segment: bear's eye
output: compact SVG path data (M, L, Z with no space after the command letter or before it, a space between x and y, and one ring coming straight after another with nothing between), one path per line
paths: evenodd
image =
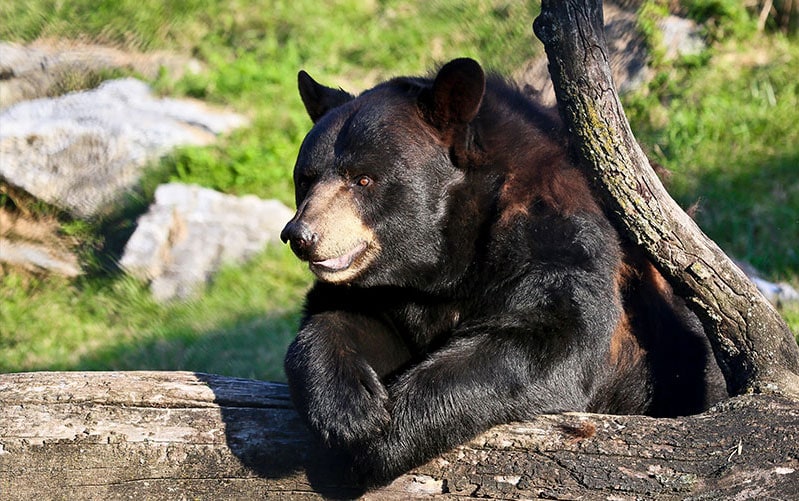
M296 184L297 187L302 190L307 190L310 185L312 180L311 180L310 176L304 175L302 175L297 179Z
M359 176L356 180L356 185L363 187L369 186L372 182L372 180L369 176L361 175L363 176Z

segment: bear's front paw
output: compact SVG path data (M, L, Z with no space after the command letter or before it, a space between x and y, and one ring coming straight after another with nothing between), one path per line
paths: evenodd
M364 360L357 360L349 365L338 367L335 375L331 377L321 376L318 380L319 387L308 406L308 422L321 436L325 443L331 446L351 449L362 446L384 431L390 422L390 415L387 409L388 399L388 392L373 369Z

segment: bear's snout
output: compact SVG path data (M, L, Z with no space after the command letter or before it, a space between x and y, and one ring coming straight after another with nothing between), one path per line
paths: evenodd
M300 259L309 263L309 269L322 281L333 283L345 283L351 281L367 269L380 252L380 245L373 229L364 222L352 193L352 187L342 179L333 179L323 182L317 183L310 187L306 195L298 203L297 211L292 219L285 225L280 235L282 241L290 244L291 249Z
M313 249L319 238L317 233L313 232L311 228L303 221L294 218L290 221L286 225L281 232L280 237L284 243L289 243L292 250L300 259L307 260L312 255Z

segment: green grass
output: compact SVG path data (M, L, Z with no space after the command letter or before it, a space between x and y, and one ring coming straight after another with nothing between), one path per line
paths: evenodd
M486 7L484 2L431 2L413 6L400 2L322 2L299 0L246 4L237 16L220 14L210 7L204 16L210 24L194 48L195 53L210 65L211 71L202 76L190 77L176 83L158 83L162 92L182 94L231 105L252 115L253 125L213 148L189 149L171 157L178 180L197 183L232 193L249 193L291 201L291 170L298 145L310 125L296 91L296 73L304 67L320 81L356 92L392 75L425 73L436 64L461 55L480 57L488 66L508 71L516 67L534 50L526 33L530 23L513 23L512 19L533 19L535 13L518 1L499 7Z
M85 278L72 283L62 279L27 277L12 273L2 277L0 284L0 372L53 369L104 369L121 370L144 369L184 369L276 380L282 379L282 358L285 347L295 334L303 293L308 283L308 273L286 248L271 248L243 267L228 267L222 270L203 294L192 300L161 305L152 300L146 287L130 278Z
M707 234L729 254L750 263L772 280L786 281L799 287L799 126L799 84L794 77L799 71L799 42L779 35L765 36L751 33L745 40L722 43L698 61L690 61L665 70L650 87L649 94L642 93L629 99L627 109L637 135L655 159L673 172L669 191L685 206L699 202L696 219ZM795 308L782 312L794 332L799 334L799 311Z
M538 7L522 1L407 2L396 0L342 0L328 3L308 0L236 1L94 1L12 0L0 3L0 39L20 42L57 37L100 42L140 50L170 50L195 56L205 64L207 71L175 81L165 74L152 83L164 95L197 97L248 114L252 123L211 147L180 149L155 165L129 203L104 219L86 224L59 214L66 230L91 244L91 250L82 254L90 274L75 281L6 272L0 279L0 371L51 369L186 369L268 379L283 379L281 358L295 330L303 293L310 284L310 276L285 248L271 248L246 266L226 268L199 298L186 302L160 305L151 300L145 286L121 275L112 265L158 183L167 180L191 182L234 194L251 193L292 203L291 171L298 145L310 125L296 91L296 72L303 67L320 81L355 92L396 74L421 74L452 57L471 56L498 71L509 73L541 48L529 29ZM799 197L795 172L799 162L798 41L754 34L752 22L731 0L694 0L691 7L701 16L711 16L712 35L721 44L707 55L664 68L648 91L625 100L635 131L657 159L676 173L672 191L684 205L701 199L700 223L727 251L754 264L771 278L787 280L799 287L798 225ZM741 66L724 57L727 53L763 51L766 63ZM799 333L799 310L784 312L794 331ZM74 89L95 84L94 77L66 83Z
M684 206L699 202L696 218L703 230L729 254L750 263L772 280L782 280L799 287L799 126L799 84L794 76L799 73L799 42L779 35L767 36L751 34L745 40L724 42L703 58L665 69L650 87L648 94L642 93L627 100L627 111L639 140L646 146L653 158L671 170L670 191ZM795 333L799 333L799 312L785 310L784 315Z
M195 97L233 108L251 117L251 125L206 148L185 148L163 158L126 205L100 221L76 222L46 206L35 210L62 218L66 230L92 244L81 255L90 274L73 283L57 278L34 278L7 271L0 284L0 371L51 369L186 369L249 377L282 379L282 356L295 331L303 294L311 282L309 275L286 249L271 249L248 266L226 269L200 298L181 304L159 305L150 299L145 286L120 275L112 266L159 181L176 180L198 184L234 194L250 193L293 203L291 172L298 145L310 125L296 90L296 72L303 67L324 82L357 92L390 75L427 72L433 65L464 54L479 58L489 67L510 72L535 50L527 34L536 10L525 2L437 2L412 5L397 1L362 1L160 2L148 0L112 2L16 0L0 4L0 39L23 42L41 38L63 37L100 42L140 50L172 50L194 55L206 65L208 71L175 81L165 74L153 84L164 95ZM93 85L92 77L68 82L71 90Z
M174 46L190 48L196 35L190 29L196 25L196 15L202 12L207 3L203 0L181 0L173 2L163 2L132 0L69 1L53 0L35 0L31 1L11 0L0 5L0 18L3 22L0 28L0 40L28 41L40 38L64 38L76 40L86 40L141 49L149 49Z

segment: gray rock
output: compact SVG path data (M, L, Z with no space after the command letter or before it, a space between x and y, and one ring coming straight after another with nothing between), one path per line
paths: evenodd
M706 49L706 44L702 36L700 28L694 21L672 15L670 15L658 22L658 27L663 35L662 44L665 51L664 56L666 60L673 60L681 57L701 54Z
M63 88L90 84L109 71L117 69L132 71L149 79L157 78L162 70L175 80L187 73L198 73L203 71L201 63L195 59L167 52L153 52L143 53L99 45L65 40L46 40L24 45L0 41L0 109L19 102L44 97L50 97L64 94Z
M210 143L217 135L244 124L246 119L233 113L214 111L197 101L156 98L144 82L129 78L105 82L95 90L73 93L51 99L39 99L19 103L0 112L0 176L34 196L68 211L77 217L88 218L99 213L118 200L124 191L135 184L147 162L180 145L202 145Z
M279 242L279 234L283 226L293 216L293 211L277 200L263 200L253 196L235 197L204 188L176 183L158 186L153 206L138 221L137 228L126 245L120 264L131 275L151 282L151 290L155 298L161 301L187 298L208 282L223 263L241 263L264 249L269 242Z
M735 263L747 276L752 281L767 300L777 307L785 307L791 305L799 304L799 292L789 284L785 282L771 282L763 278L761 273L754 266L744 261L733 259Z
M751 277L751 279L763 295L773 304L778 307L784 307L790 304L795 304L799 303L799 292L789 284L784 282L773 283L758 277Z

